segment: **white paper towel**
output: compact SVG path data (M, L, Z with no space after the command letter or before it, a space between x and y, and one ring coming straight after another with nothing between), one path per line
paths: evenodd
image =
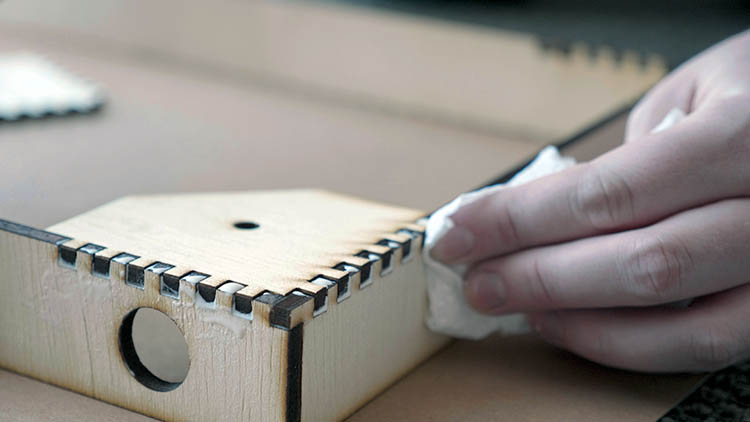
M526 167L518 173L506 184L495 185L472 192L463 194L431 215L427 225L425 243L423 251L427 277L429 306L426 324L432 331L455 337L474 339L479 339L497 331L503 334L515 334L527 332L529 328L524 315L518 314L499 316L490 316L481 314L473 310L465 300L463 289L463 278L467 269L466 265L446 265L431 258L430 253L435 244L455 225L450 217L462 207L507 186L516 186L562 170L576 164L573 158L561 156L555 147L548 146ZM675 108L668 113L660 124L653 129L652 133L660 132L672 126L684 118L685 114L682 110Z

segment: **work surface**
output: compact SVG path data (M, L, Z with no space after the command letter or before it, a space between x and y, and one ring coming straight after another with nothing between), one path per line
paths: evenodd
M187 70L169 63L93 47L79 48L53 36L33 35L16 28L0 29L0 50L30 49L50 56L54 60L102 84L110 95L110 104L97 115L0 124L0 216L42 228L125 194L157 192L238 190L299 187L321 187L372 199L432 210L460 192L479 185L527 160L540 146L536 143L421 119L357 108L289 93L282 94L246 80L226 80L211 74ZM456 341L350 417L355 421L396 420L609 420L655 420L690 391L698 380L698 376L648 376L602 368L545 345L531 337L493 338L480 342ZM149 420L143 416L7 372L0 372L0 420ZM620 141L624 125L621 118L570 149L579 158L592 158Z
M496 337L479 342L459 341L443 351L349 418L351 422L387 421L477 421L502 420L525 421L653 421L663 414L666 406L679 400L696 380L693 376L651 376L610 370L541 344L531 337L511 338L504 339ZM0 398L8 407L0 416L15 421L50 420L148 421L153 419L4 371L0 371Z

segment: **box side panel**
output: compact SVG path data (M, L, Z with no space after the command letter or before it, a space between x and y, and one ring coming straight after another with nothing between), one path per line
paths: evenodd
M145 414L168 420L236 420L275 421L284 419L287 371L285 354L288 349L289 332L270 327L261 314L252 322L230 315L230 310L202 307L185 301L186 295L182 288L180 300L161 295L154 288L154 275L147 275L144 290L125 284L124 267L113 264L109 279L93 276L91 255L77 252L76 269L58 265L58 248L55 244L0 229L0 285L4 289L0 299L0 366L60 386ZM129 312L140 307L149 307L159 310L174 320L186 340L190 359L190 368L184 383L172 391L158 392L145 387L132 377L120 356L118 337L120 324Z
M426 281L421 254L417 249L409 262L401 263L401 251L393 257L399 264L387 275L381 276L380 261L373 266L373 282L361 291L355 282L354 291L348 299L340 303L333 301L327 312L306 323L304 329L304 350L302 360L302 421L326 421L341 420L352 413L447 343L448 338L429 332L423 321L427 306Z

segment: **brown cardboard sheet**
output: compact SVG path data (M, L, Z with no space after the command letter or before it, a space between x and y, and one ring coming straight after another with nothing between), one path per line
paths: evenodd
M70 46L57 49L63 38L27 37L0 29L0 50L30 49L50 56L53 60L102 84L110 95L110 104L98 115L0 124L0 217L42 228L126 194L162 192L318 187L427 210L434 209L458 193L483 183L533 156L539 144L390 113L380 113L298 95L283 95L247 80L188 71L181 64L143 60L138 55L89 50L83 55ZM666 411L694 387L701 377L644 375L606 369L553 349L530 337L453 343L352 416L352 421L409 420L512 420L651 421ZM121 409L37 381L0 371L0 420L26 421L49 420L150 420ZM595 156L621 141L623 120L619 119L570 149L578 158Z
M539 41L533 35L351 6L341 2L255 0L214 0L209 4L200 0L79 0L75 9L62 0L27 0L4 3L0 17L0 25L35 25L29 36L38 36L41 30L64 30L57 47L64 50L72 41L95 49L98 41L107 40L111 48L132 52L155 62L167 58L230 75L250 75L268 85L349 102L364 107L479 128L493 133L508 134L542 145L586 127L592 119L601 119L613 110L630 103L664 74L665 66L657 57L642 57L634 52L617 52L600 47L573 44L569 54L541 49Z
M85 421L112 422L146 422L155 420L140 414L38 381L0 369L0 421L27 422L45 421L50 422Z
M476 422L489 421L544 422L548 421L613 422L654 421L689 393L701 377L696 375L647 375L605 368L543 343L534 337L529 335L517 337L494 337L478 342L458 341L414 371L347 420L351 422L388 421Z

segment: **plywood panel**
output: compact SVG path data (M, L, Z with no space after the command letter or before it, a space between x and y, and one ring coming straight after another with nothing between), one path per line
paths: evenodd
M198 0L84 1L74 9L62 0L29 0L5 4L0 22L28 24L55 30L69 40L76 34L112 42L131 53L175 60L247 75L263 83L366 107L477 128L545 144L565 137L637 98L666 73L662 61L625 53L618 60L611 50L588 51L585 46L574 46L570 55L545 52L532 36L409 16L309 1L221 0L208 3Z
M236 318L230 315L230 309L209 309L192 306L189 293L182 289L180 301L158 294L158 278L147 279L144 292L125 283L121 275L125 272L115 264L109 280L91 275L91 256L79 251L76 270L58 264L57 245L0 230L0 265L3 269L1 280L7 294L0 295L0 366L124 407L169 420L209 419L214 415L225 415L231 419L244 418L261 421L275 421L283 419L285 413L286 367L286 350L289 332L271 327L262 309L257 310L257 323L230 323ZM176 322L189 347L191 368L183 384L170 392L157 392L144 387L131 375L121 359L117 333L126 314L139 307L151 307L164 313ZM234 391L246 392L240 398L235 397ZM243 406L248 401L256 405Z
M341 420L446 344L449 339L430 332L421 321L425 312L426 282L421 253L424 228L415 223L425 212L379 204L321 191L303 190L284 192L256 192L126 197L51 227L51 232L64 233L65 238L0 220L0 279L9 293L0 305L0 366L152 416L168 419L295 421ZM149 366L129 338L134 310L149 306L171 318L186 340L191 369L182 385L167 384L162 377L138 366ZM150 346L159 335L151 325L138 338ZM147 362L171 361L155 357Z

